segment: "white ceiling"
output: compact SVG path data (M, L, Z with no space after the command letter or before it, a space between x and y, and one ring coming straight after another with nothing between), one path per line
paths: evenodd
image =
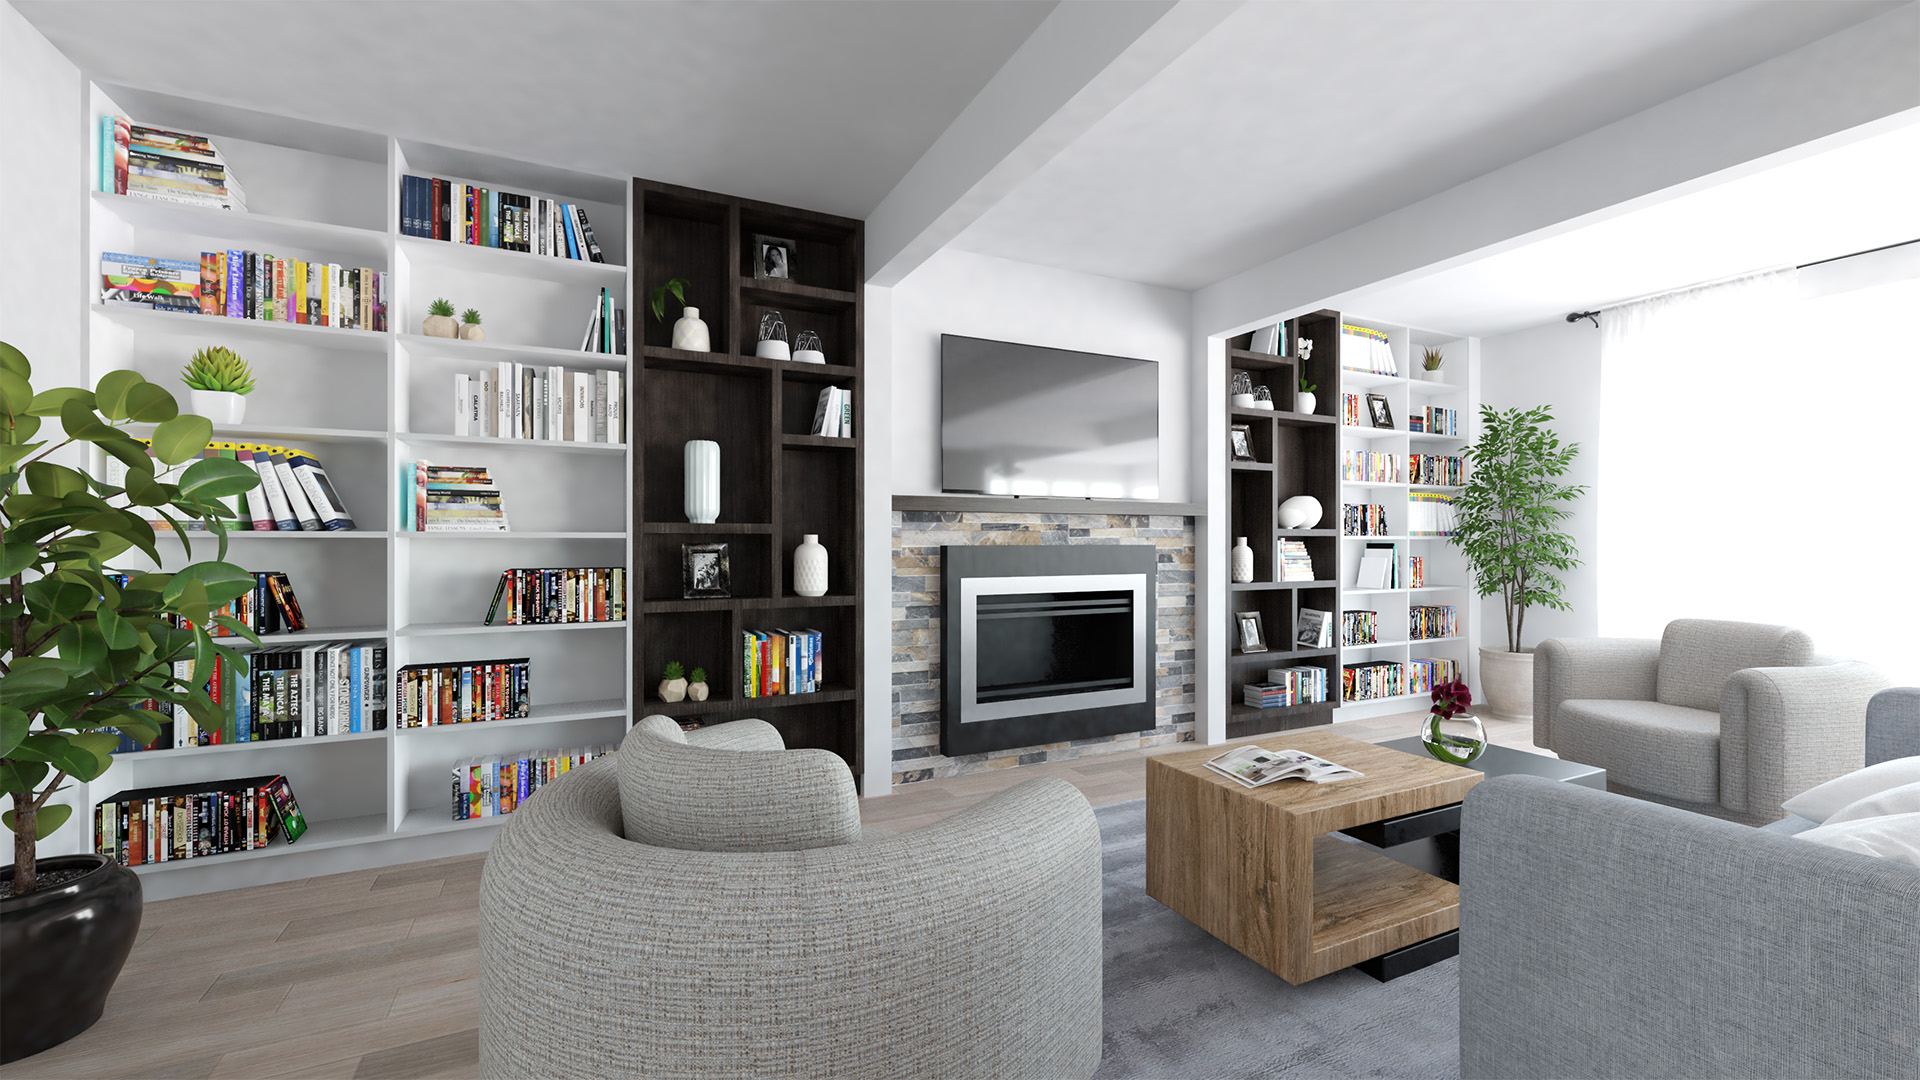
M1836 0L1632 0L1520 3L1509 0L1382 1L1340 3L1254 3L1234 14L962 233L954 246L1000 257L1179 288L1198 288L1402 207L1897 6Z
M1492 336L1562 318L1570 311L1604 308L1631 299L1783 265L1807 263L1920 238L1920 197L1916 197L1916 177L1920 177L1920 121L1897 129L1623 213L1426 276L1356 291L1334 300L1332 305L1363 317L1458 335Z
M502 0L369 2L12 0L16 8L89 76L102 81L615 176L639 176L864 218L1051 10L1051 0L935 0L889 4L834 0L799 3L605 2Z

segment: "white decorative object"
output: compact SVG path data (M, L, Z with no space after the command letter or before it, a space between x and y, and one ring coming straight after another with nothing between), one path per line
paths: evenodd
M1848 805L1826 819L1822 824L1831 825L1874 817L1883 817L1898 814L1920 814L1920 781L1867 796Z
M675 322L672 331L671 347L680 350L698 352L710 352L710 338L708 326L699 318L699 308L690 306L684 308L682 316Z
M677 703L685 699L688 693L688 682L684 677L675 679L662 679L657 688L657 693L661 701L667 703Z
M801 331L796 337L793 344L792 360L799 363L822 364L827 363L822 341L817 331Z
M1430 369L1422 367L1418 369L1419 376L1422 381L1441 383L1445 382L1443 369Z
M1278 511L1278 521L1281 528L1288 529L1306 529L1315 527L1321 519L1324 513L1322 505L1314 496L1300 495L1285 499L1280 505Z
M828 589L828 555L826 549L819 543L817 534L804 534L802 543L793 550L793 584L796 594L805 597L817 597L825 595Z
M1920 812L1861 819L1826 825L1795 834L1794 838L1880 858L1898 861L1920 868Z
M688 682L686 693L687 699L696 702L703 702L709 699L710 693L709 685L704 681Z
M1246 408L1257 408L1256 398L1251 392L1231 395L1230 403L1233 407Z
M1302 361L1310 359L1314 345L1312 339L1303 336L1296 340L1297 358Z
M1306 391L1298 391L1296 397L1296 411L1303 414L1312 414L1316 411L1317 399L1315 393Z
M690 523L715 523L720 511L720 447L715 441L693 440L685 443L684 480L685 512Z
M452 316L430 315L423 320L422 329L423 336L451 339L458 339L460 323Z
M1235 583L1250 583L1253 579L1253 553L1245 536L1235 537L1235 544L1231 552L1231 580Z
M192 414L202 416L216 424L235 424L242 421L245 410L246 400L244 395L227 391L209 391L188 388Z
M1484 648L1479 649L1481 682L1487 708L1496 718L1514 720L1531 720L1533 716L1533 651L1510 652L1502 649Z
M761 319L755 355L760 358L786 361L792 359L789 343L786 339L787 330L782 316L776 311L767 311Z
M1780 808L1788 813L1822 824L1841 810L1859 801L1893 789L1920 782L1920 755L1885 761L1853 771L1809 789L1784 801Z

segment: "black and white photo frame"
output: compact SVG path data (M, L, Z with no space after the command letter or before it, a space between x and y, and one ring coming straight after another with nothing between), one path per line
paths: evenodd
M724 543L681 544L683 567L683 599L726 598L731 596L729 545Z
M1252 445L1251 425L1237 423L1230 426L1230 449L1232 460L1239 461L1254 461L1255 457Z
M1385 397L1379 394L1369 393L1366 397L1369 412L1373 427L1380 429L1392 429L1394 425L1389 403Z
M795 244L793 240L756 233L753 237L754 267L755 279L780 280L794 280L794 270Z
M1244 611L1235 614L1239 652L1244 653L1261 653L1269 650L1261 613L1257 611Z

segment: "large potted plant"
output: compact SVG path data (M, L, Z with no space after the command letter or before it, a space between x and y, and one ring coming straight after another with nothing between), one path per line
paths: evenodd
M1456 518L1450 540L1467 558L1479 597L1499 596L1503 602L1506 648L1480 647L1482 695L1494 716L1524 720L1532 717L1533 650L1522 645L1526 612L1533 607L1568 610L1559 573L1580 565L1574 540L1559 527L1572 514L1567 505L1586 491L1584 486L1561 483L1580 447L1563 443L1547 425L1552 418L1550 407L1498 410L1482 405L1479 438L1461 452L1471 466L1465 488L1455 499Z
M96 1021L140 926L141 887L134 873L100 854L38 858L37 843L67 824L73 808L49 800L71 780L93 782L109 769L120 732L143 744L159 737L161 715L144 703L181 708L205 725L218 724L219 710L203 687L217 656L245 672L245 654L212 639L207 628L217 623L257 642L246 626L212 612L252 588L252 575L224 559L229 511L219 498L248 491L260 481L250 468L228 458L198 458L213 429L205 417L180 413L171 393L131 371L108 372L93 390L60 388L34 393L27 357L0 341L0 634L0 790L10 797L3 824L14 832L14 862L0 873L0 1061L12 1061L64 1042ZM113 570L112 560L137 551L158 568L161 558L150 513L183 530L187 520L202 522L219 555L169 573ZM76 443L89 445L127 465L124 486L112 486L51 458ZM125 430L132 423L152 424L151 450ZM189 678L174 676L175 661L193 662ZM191 561L190 537L179 537Z

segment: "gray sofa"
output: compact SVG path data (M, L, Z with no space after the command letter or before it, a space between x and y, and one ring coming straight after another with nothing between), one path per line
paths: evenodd
M1535 650L1534 743L1566 759L1607 768L1610 791L1750 824L1778 819L1780 802L1861 765L1866 703L1887 681L1870 665L1818 657L1807 634L1786 627L1711 620L1674 620L1659 641L1631 639L1552 639Z
M1101 1055L1101 859L1098 827L1084 796L1057 778L1029 781L926 828L898 836L861 833L852 779L844 763L825 751L785 751L777 731L760 721L739 721L685 734L664 717L648 717L631 730L620 749L542 789L506 822L488 855L481 886L479 1040L483 1077L1088 1077Z
M1920 869L1613 794L1533 778L1511 777L1482 782L1465 798L1461 848L1460 1055L1462 1077L1807 1078L1920 1077ZM1877 694L1870 709L1869 762L1920 754L1920 689L1902 688Z

